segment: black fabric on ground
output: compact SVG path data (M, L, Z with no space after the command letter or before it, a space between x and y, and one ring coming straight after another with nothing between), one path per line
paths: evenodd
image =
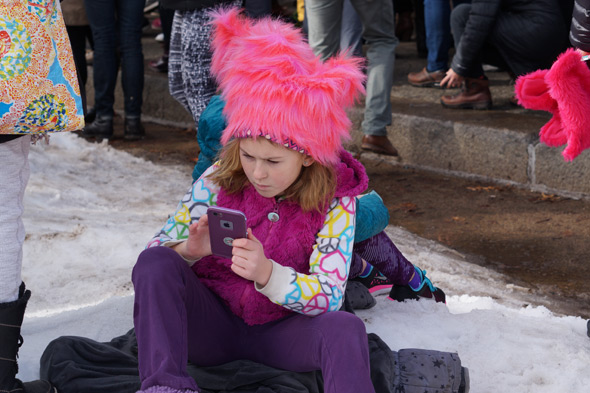
M344 304L341 310L350 312L354 313L353 309L354 310L367 309L374 307L376 304L376 300L365 285L357 281L348 280L345 292Z
M70 336L63 336L51 342L41 357L41 378L51 381L57 388L60 393L134 393L140 389L140 384L137 366L137 343L133 329L126 334L116 338L108 343L100 343L87 338ZM368 334L371 366L371 377L377 393L421 393L427 391L446 393L457 393L461 378L461 363L459 357L452 353L414 349L405 349L398 352L393 351L375 334ZM276 369L246 360L242 360L215 367L199 367L189 364L188 372L197 381L203 393L320 393L324 390L321 372L297 373Z

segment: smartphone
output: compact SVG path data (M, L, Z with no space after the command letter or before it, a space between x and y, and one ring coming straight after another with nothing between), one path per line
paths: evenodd
M232 243L234 239L243 238L247 238L247 228L246 217L244 213L240 211L232 209L220 207L209 207L207 210L209 230L211 250L214 255L230 258L232 257Z

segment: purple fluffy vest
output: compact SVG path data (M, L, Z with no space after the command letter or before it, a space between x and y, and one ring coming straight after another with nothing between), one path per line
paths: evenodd
M230 196L221 189L217 201L218 205L239 210L245 213L248 221L248 227L252 228L254 236L263 244L266 257L282 265L294 268L297 272L309 274L309 261L317 235L322 227L325 219L325 213L311 212L303 212L297 203L286 201L277 202L274 198L264 198L252 186L248 185L239 193ZM192 268L204 284L226 302L232 311L250 325L262 324L288 315L292 312L270 301L266 296L256 291L253 282L240 277L230 270L231 260L214 256L208 256L194 264ZM342 162L337 167L338 183L335 197L356 196L366 189L368 179L363 167L349 153L342 151ZM277 213L280 219L274 223L268 216L272 212Z

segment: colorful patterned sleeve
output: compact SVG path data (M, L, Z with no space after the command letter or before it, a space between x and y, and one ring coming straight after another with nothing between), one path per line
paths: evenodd
M356 201L354 197L342 197L334 200L327 214L323 227L318 234L310 260L310 275L298 273L292 268L283 266L273 261L273 271L267 285L263 287L256 285L256 289L267 296L270 300L293 311L312 316L332 311L337 311L341 307L351 261L354 241Z
M180 242L188 238L188 229L191 223L199 220L202 215L206 213L208 207L217 205L217 197L219 190L219 186L210 181L206 176L217 168L214 164L205 171L202 175L189 189L180 202L174 214L170 216L165 224L162 228L148 243L146 248L163 245L171 246Z

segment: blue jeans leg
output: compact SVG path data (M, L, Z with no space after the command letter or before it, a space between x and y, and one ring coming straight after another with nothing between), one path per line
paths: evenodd
M450 17L450 4L448 0L424 0L424 14L426 38L426 43L428 52L427 61L427 70L430 72L446 69L448 65L449 57L449 50L451 46Z
M114 93L118 70L118 61L116 53L117 39L115 12L115 1L111 0L85 0L85 4L94 42L93 79L95 94L95 108L98 117L113 117Z
M143 8L146 3L142 0L126 0L117 2L117 11L121 58L122 84L124 95L124 99L125 117L134 118L140 117L141 113L143 88L144 84L144 66L141 39L142 33Z
M141 42L141 33L144 1L140 0L127 0L123 1L109 0L85 0L86 9L93 36L94 46L93 74L95 93L95 108L98 117L113 117L114 93L118 74L119 62L117 51L120 48L122 68L122 82L124 94L125 115L131 117L139 117L141 113L144 73L143 68L143 58Z
M427 70L430 72L447 69L449 60L449 51L451 47L452 41L450 22L451 7L448 0L424 0L424 15L425 23L426 43L428 52L427 61ZM470 2L470 0L456 0L452 2L454 6L464 3Z

